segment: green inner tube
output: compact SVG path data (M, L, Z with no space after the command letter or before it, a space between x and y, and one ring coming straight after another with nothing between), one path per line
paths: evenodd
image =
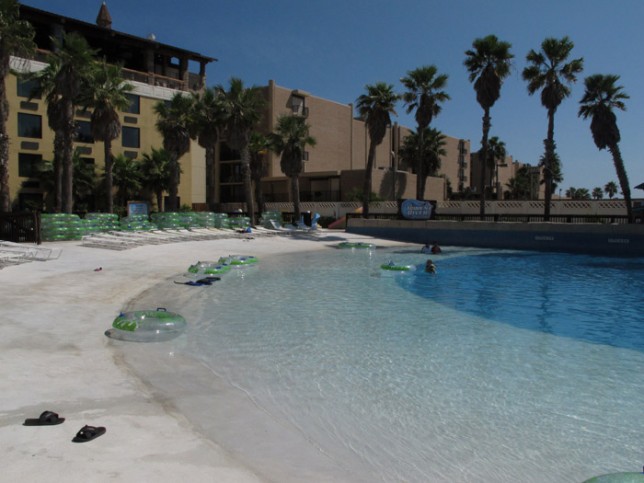
M411 266L405 265L386 264L382 264L380 269L391 271L407 271L411 270Z
M373 244L361 242L342 242L338 244L339 249L340 248L347 248L354 249L352 248L361 249L368 249L376 247Z
M226 265L235 266L249 265L250 264L257 263L258 261L257 257L253 256L249 256L233 255L235 256L224 257L220 258L219 263Z
M184 329L186 325L186 321L181 315L163 310L147 310L143 311L136 311L119 314L113 322L112 327L127 332L176 332Z
M196 264L192 265L188 268L188 272L194 274L199 274L214 275L221 274L225 273L230 270L230 266L222 264L221 262L201 262Z

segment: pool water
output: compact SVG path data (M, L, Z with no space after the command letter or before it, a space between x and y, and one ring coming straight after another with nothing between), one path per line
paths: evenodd
M644 444L644 261L543 253L455 249L431 256L439 271L434 276L420 271L393 273L379 269L384 262L424 265L426 258L413 247L369 250L333 250L271 257L254 266L227 274L213 286L175 291L172 310L181 313L192 325L168 350L168 343L147 345L145 350L192 360L235 389L265 416L297 435L341 471L334 481L410 481L579 482L599 473L641 470ZM262 467L261 450L248 448L248 454L238 447L236 456ZM295 462L291 481L317 481L302 476L306 470ZM185 381L172 386L165 375L164 391L185 393ZM163 291L149 294L136 303L159 305L148 297L168 297ZM195 406L208 406L209 397L205 388ZM211 435L226 447L224 429ZM175 376L184 380L189 370Z

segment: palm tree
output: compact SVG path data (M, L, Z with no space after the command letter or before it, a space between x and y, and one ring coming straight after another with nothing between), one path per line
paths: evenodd
M226 119L226 125L228 136L227 141L231 148L240 153L246 205L247 212L250 218L251 225L255 226L255 208L253 199L252 182L251 177L249 144L251 135L261 118L265 101L260 88L254 86L249 88L245 87L241 79L233 77L229 82L229 88L226 92L223 87L218 87L225 91Z
M555 152L554 133L554 115L559 105L571 92L570 85L576 81L577 76L583 69L583 58L579 58L566 62L575 44L566 35L562 39L546 38L541 45L541 51L530 50L526 58L529 65L523 70L522 76L524 80L528 82L528 91L530 96L541 89L541 103L548 111L548 120L547 137L544 141L545 148L544 165L545 196L544 211L544 220L548 221L550 217L550 210L553 188L553 176L552 165Z
M18 0L0 0L0 212L10 212L9 171L8 167L9 157L9 141L6 124L8 119L9 109L6 92L5 80L10 70L10 59L12 55L23 57L30 57L35 50L34 31L30 23L20 19Z
M623 86L616 85L620 77L616 75L608 75L596 74L585 78L585 92L581 100L578 115L586 119L591 116L590 129L595 143L599 150L607 148L612 156L617 175L627 208L627 216L629 224L633 222L633 218L630 189L627 175L619 147L620 135L613 109L626 110L623 100L630 98L623 90Z
M189 150L193 124L192 118L194 101L193 97L177 92L169 101L160 101L156 104L154 109L157 116L156 127L163 137L163 147L169 155L170 184L168 188L169 196L166 211L176 211L178 207L177 198L181 169L179 159Z
M122 154L120 154L114 157L113 176L114 185L118 187L117 198L119 206L125 207L128 200L139 194L142 186L142 181L140 163L133 159L128 158Z
M310 134L310 127L306 122L304 117L297 115L283 115L278 118L275 132L270 135L271 144L271 148L276 154L281 155L280 162L280 166L283 173L290 178L291 192L291 197L293 201L295 220L300 220L300 213L299 175L303 172L303 166L304 154L307 146L315 146L316 140Z
M596 200L599 200L603 198L603 191L601 187L595 187L592 192L592 198Z
M194 93L194 107L193 120L199 145L205 149L206 189L206 203L209 210L214 210L216 198L215 162L216 148L217 144L221 137L226 117L226 108L224 100L224 91L216 87L206 89L201 93Z
M84 94L86 97L83 101L85 106L93 109L91 116L91 131L94 139L102 141L104 145L105 186L107 197L107 212L113 213L113 181L112 170L113 164L112 143L121 133L121 125L118 110L125 110L129 105L130 101L127 95L134 87L130 84L124 82L120 66L108 64L104 61L95 65L89 86Z
M408 72L406 77L402 77L401 81L407 90L403 93L402 98L407 107L408 114L415 110L415 117L417 124L417 132L419 136L419 146L424 146L423 137L426 128L430 125L433 118L441 112L441 103L451 98L443 89L447 83L448 76L444 74L438 75L435 65L428 65ZM424 150L418 150L419 158L415 162L417 177L416 199L424 199L424 189L427 174L424 170L424 164L423 160Z
M604 192L608 195L611 200L618 191L618 188L616 182L612 181L605 184L604 188Z
M480 193L480 214L482 221L485 216L485 175L487 166L488 134L491 126L490 109L500 97L500 92L503 80L510 74L511 60L514 56L510 53L511 43L499 40L494 34L473 40L472 49L465 52L466 56L464 63L469 73L469 80L474 83L474 88L477 95L477 101L484 111L482 129L483 133L482 140L482 156L480 162L481 177L479 185Z
M412 131L404 140L399 153L401 161L406 164L414 164L419 158L423 158L423 182L420 187L422 193L424 193L427 176L436 176L441 166L441 157L447 154L445 149L446 141L446 136L442 134L439 130L432 128L426 128L421 136ZM423 143L422 154L420 149L421 138Z
M260 213L265 212L265 203L261 183L261 179L268 175L268 165L266 157L270 144L268 137L256 131L251 134L249 145L251 177L255 188L255 199Z
M144 153L142 159L140 167L142 180L143 184L143 188L152 192L156 198L157 211L161 212L163 208L163 192L169 189L171 176L170 169L170 155L163 149L158 149L152 148L151 153Z
M75 130L74 113L90 81L95 52L81 35L73 32L63 35L62 42L54 39L55 47L49 58L49 65L44 69L27 77L38 80L38 87L34 94L44 95L47 105L48 125L55 133L54 146L54 167L56 187L56 211L71 213L73 208L73 146Z
M492 136L488 142L488 167L491 173L490 180L490 187L493 188L493 183L498 183L498 164L503 164L506 156L506 150L505 143L496 136Z
M382 82L376 82L378 83L365 86L366 93L359 96L356 103L360 118L365 122L369 134L370 142L365 173L363 192L363 217L367 218L369 214L369 204L372 188L372 174L375 157L376 147L381 144L387 131L387 127L391 124L391 114L396 115L395 109L395 105L399 97L394 91L393 85Z

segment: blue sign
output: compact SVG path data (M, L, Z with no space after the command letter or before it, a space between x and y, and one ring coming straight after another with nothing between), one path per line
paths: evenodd
M403 218L413 220L431 220L434 216L435 201L424 201L413 199L407 199L402 201L400 208L400 213Z

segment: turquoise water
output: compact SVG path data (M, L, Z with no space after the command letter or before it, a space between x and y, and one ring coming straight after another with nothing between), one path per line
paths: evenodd
M427 257L410 248L326 251L271 257L254 267L230 273L212 287L174 289L175 306L170 307L191 322L190 330L171 346L172 357L191 359L235 388L268 418L305 440L306 444L351 476L334 481L411 481L578 482L600 473L641 470L644 444L644 316L644 261L570 255L454 249L431 257L439 268L436 275L414 272L397 274L381 271L380 265L390 260L400 264L423 264ZM251 465L265 466L252 442L236 443L236 454ZM183 369L175 397L185 394L187 371ZM316 481L298 476L297 458L291 470L292 481ZM145 350L169 351L166 343L148 345ZM226 447L221 427L211 436ZM208 396L201 395L197 406L208 407ZM266 444L258 430L257 445Z

